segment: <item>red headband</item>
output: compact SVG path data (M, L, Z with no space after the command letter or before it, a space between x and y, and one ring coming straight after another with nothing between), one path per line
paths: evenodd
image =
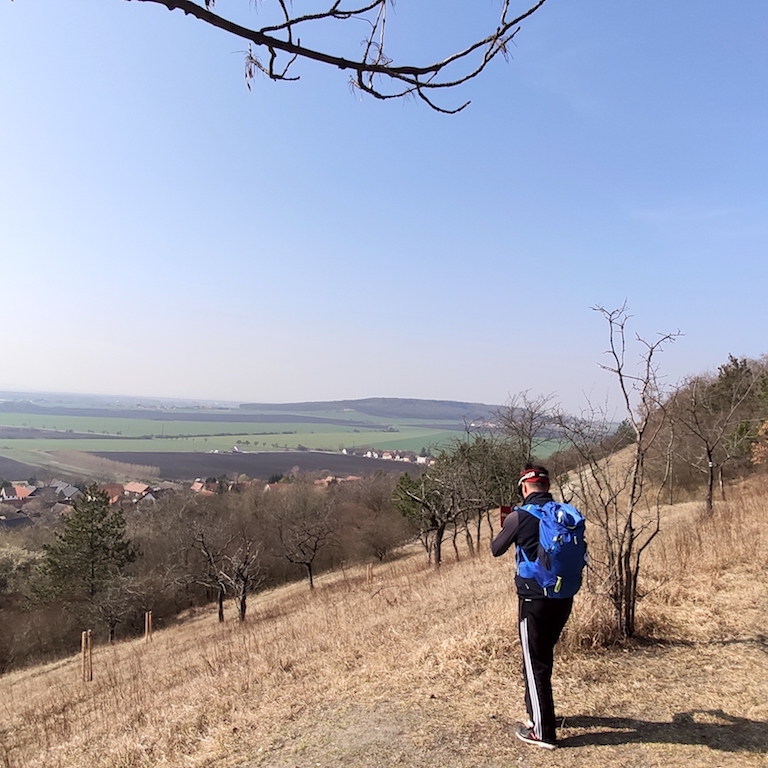
M541 469L527 469L522 471L518 484L519 487L523 482L539 480L544 480L549 481L549 476L547 470Z

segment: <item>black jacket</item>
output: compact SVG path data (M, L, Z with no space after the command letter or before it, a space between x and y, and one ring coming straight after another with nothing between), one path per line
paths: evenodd
M535 560L538 555L539 537L539 519L523 510L514 509L505 519L502 529L491 543L491 549L495 558L508 551L513 544L523 549L530 560ZM541 587L534 579L524 579L516 574L515 581L517 592L520 597L531 599L546 599ZM538 492L530 494L524 499L523 504L531 504L542 505L554 499L550 493Z

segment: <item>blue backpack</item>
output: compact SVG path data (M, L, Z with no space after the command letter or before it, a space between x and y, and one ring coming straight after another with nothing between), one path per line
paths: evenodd
M539 541L537 557L533 561L529 559L521 547L517 547L518 555L517 574L523 578L532 578L541 586L545 596L551 598L571 598L578 592L582 582L582 572L587 562L587 551L585 537L585 518L574 506L554 501L549 501L542 505L529 504L516 508L527 512L539 519Z

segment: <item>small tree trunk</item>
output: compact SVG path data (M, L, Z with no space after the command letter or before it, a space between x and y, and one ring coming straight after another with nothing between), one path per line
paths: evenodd
M421 531L419 534L419 539L421 543L424 548L427 559L428 565L431 566L432 562L432 558L433 546L432 539L429 531Z
M445 524L439 526L435 532L434 543L434 564L435 568L440 568L442 561L442 544L445 532Z
M634 636L634 614L636 602L633 593L633 576L631 568L629 551L625 558L625 567L623 601L624 620L623 621L623 637L630 638Z
M713 502L715 478L714 465L711 459L708 463L708 475L706 501L706 511L709 515L713 510Z
M224 621L224 598L225 594L223 588L219 587L217 598L218 606L218 621L223 624Z
M672 470L670 470L669 477L669 503L670 507L673 503L673 496L674 476Z
M469 520L464 527L465 537L470 556L474 558L475 554L475 549L472 534L470 528Z

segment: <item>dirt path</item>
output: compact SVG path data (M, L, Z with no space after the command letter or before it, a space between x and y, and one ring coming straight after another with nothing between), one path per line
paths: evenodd
M517 673L519 648L511 647L502 663L479 665L469 674L421 677L408 689L398 688L397 693L363 686L352 696L325 702L322 708L299 708L290 726L235 763L211 763L242 768L270 768L398 765L410 768L495 768L503 766L581 768L747 768L768 766L768 621L768 598L743 587L751 580L748 566L716 574L705 587L700 621L694 605L685 609L688 636L666 642L654 642L631 649L575 653L569 658L557 657L553 687L559 715L563 720L558 751L538 750L517 741L512 732L522 713L523 686ZM671 627L665 634L676 635Z
M437 693L415 692L406 700L383 699L373 702L335 702L324 709L303 711L284 732L242 762L226 763L244 768L383 766L466 768L525 766L682 768L747 768L768 765L768 643L764 637L689 645L659 646L628 652L600 653L575 663L564 676L561 662L555 693L564 722L558 751L537 750L517 742L513 735L517 705L523 688L510 680L510 707L499 708L501 702L484 700L482 683L450 693L450 680L437 687ZM458 698L463 712L474 709L475 717L455 716Z

